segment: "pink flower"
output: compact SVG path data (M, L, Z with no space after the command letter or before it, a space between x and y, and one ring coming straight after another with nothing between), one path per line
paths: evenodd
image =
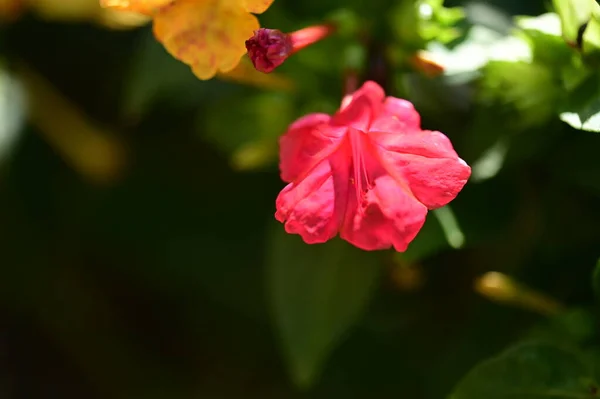
M307 115L294 122L280 140L280 164L281 178L289 184L282 190L276 201L276 219L284 224L287 233L298 234L309 244L325 242L339 234L341 238L364 250L378 250L392 247L397 251L405 251L424 223L427 210L444 206L455 198L470 177L471 169L455 152L448 138L440 132L420 130L420 116L409 101L387 96L376 82L368 81L355 93L344 98L340 110L333 116L317 113Z

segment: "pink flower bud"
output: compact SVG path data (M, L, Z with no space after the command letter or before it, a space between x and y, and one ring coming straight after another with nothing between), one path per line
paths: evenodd
M254 32L254 36L245 42L248 54L256 69L261 72L269 73L282 64L292 51L292 42L290 36L276 29L270 29L262 28Z
M255 31L253 36L245 42L248 55L252 61L256 69L261 72L267 73L271 72L280 65L291 55L300 50L329 36L335 29L332 25L319 25L305 28L299 30L288 34L276 29L272 29L262 28Z

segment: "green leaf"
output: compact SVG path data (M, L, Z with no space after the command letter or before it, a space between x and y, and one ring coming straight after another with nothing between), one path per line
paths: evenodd
M461 32L455 26L465 18L465 11L460 7L447 8L443 6L443 0L423 0L417 3L418 13L420 19L419 36L426 42L434 40L443 43L447 43L459 37Z
M571 44L576 44L580 29L590 20L592 13L597 11L600 8L595 0L553 0L553 5L561 20L562 34L564 39Z
M270 243L267 275L270 298L273 308L274 320L280 336L284 352L292 378L296 385L302 388L308 388L315 382L332 350L337 346L344 335L359 319L368 304L380 271L377 255L373 253L362 251L337 238L326 243L309 245L304 243L299 236L285 233L283 226L277 225L270 238Z
M553 13L547 13L536 17L517 17L516 22L524 37L529 43L531 47L533 56L533 61L545 64L550 68L557 68L570 62L572 54L572 49L567 46L561 36L561 23L557 14Z
M450 397L452 399L541 399L545 398L562 399L585 399L592 398L598 385L594 378L594 371L583 355L573 350L546 343L528 343L515 346L496 357L483 362L470 371L458 385Z
M595 335L595 322L593 313L586 309L582 308L570 308L551 317L543 320L541 324L534 327L527 336L531 339L543 340L546 342L551 342L558 344L578 345L584 343Z
M204 138L224 153L229 155L234 168L244 170L258 168L275 163L278 149L277 144L278 137L285 132L287 127L292 119L293 109L292 98L288 94L276 92L263 92L263 93L246 96L232 96L219 101L215 101L207 107L207 111L200 116L198 123Z
M564 105L559 112L560 119L576 129L595 132L600 132L600 74L596 73L583 81L577 88L570 93Z
M597 64L600 59L600 23L599 16L593 14L592 17L588 23L583 34L582 41L582 48L583 52L586 57L586 61L595 61Z
M410 244L405 252L401 253L395 253L394 257L400 260L410 262L415 262L435 254L450 247L447 240L443 229L439 221L436 217L427 217L425 223L415 238Z
M512 62L525 61L530 61L532 56L530 47L526 41L520 38L512 36L505 36L494 30L481 26L475 26L470 29L461 43L451 48L445 46L441 43L436 41L429 43L427 49L442 66L443 64L446 76L469 74L479 70L491 61L508 61Z
M484 74L481 81L480 100L486 104L505 108L514 114L510 124L515 128L526 128L544 123L554 115L560 93L560 82L545 65L536 63L494 61L489 63L483 70Z

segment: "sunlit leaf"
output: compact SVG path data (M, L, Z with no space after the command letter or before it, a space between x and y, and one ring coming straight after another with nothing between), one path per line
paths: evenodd
M563 38L573 45L577 44L580 29L589 21L593 12L597 12L600 8L595 0L553 0L553 5L561 20L562 32Z
M585 80L574 90L569 95L565 104L560 111L559 115L561 120L567 123L576 129L596 132L600 132L600 76L596 73Z
M570 62L573 51L566 44L561 36L561 23L557 14L553 13L547 13L536 17L517 17L516 22L526 40L528 41L532 49L533 59L536 62L545 63L549 69L554 68L558 68Z
M375 254L362 251L353 247L340 239L333 240L325 244L307 245L296 235L287 234L281 225L277 225L270 238L267 275L270 300L272 304L275 324L279 332L287 362L293 379L298 386L307 388L314 383L332 350L337 346L347 331L360 317L368 303L378 277L380 270Z
M533 17L524 16L516 18L516 23L521 29L529 31L536 31L552 36L561 36L561 22L559 16L555 13L548 13Z
M582 49L584 54L588 57L594 57L597 62L600 58L600 15L592 15L592 16L587 25L583 34L582 43Z
M559 398L563 399L576 398L592 398L598 386L594 378L593 370L581 354L576 351L544 343L528 343L516 346L495 357L480 364L470 371L464 379L460 382L451 395L449 399L528 399Z
M531 50L525 41L513 36L505 36L491 29L481 26L474 26L468 33L464 40L458 45L452 48L449 48L438 42L433 42L429 44L427 48L432 54L436 61L443 66L445 75L456 75L476 72L490 61L530 61L532 57Z

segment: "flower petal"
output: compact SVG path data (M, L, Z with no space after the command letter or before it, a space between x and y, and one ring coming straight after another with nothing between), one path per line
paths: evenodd
M345 210L348 186L348 160L338 153L321 162L301 181L288 184L279 195L276 201L277 212L275 216L278 221L285 223L285 229L288 233L301 235L304 241L309 244L325 242L335 236L341 223Z
M144 14L149 15L153 14L160 9L172 3L175 0L100 0L100 6L107 8L112 8L121 10L126 11L130 11Z
M378 250L393 247L397 251L402 252L406 250L409 244L417 235L424 223L427 212L427 208L402 188L394 178L384 174L376 179L372 188L366 195L364 207L357 207L357 212L348 212L347 216L340 233L340 237L363 250Z
M328 114L314 113L305 116L299 119L291 125L285 135L280 138L280 168L282 180L286 182L292 182L309 171L337 148L346 131L346 127L340 127L334 128L329 125L331 118Z
M343 99L341 109L333 116L332 125L351 127L361 131L366 132L372 122L378 114L385 95L383 89L377 83L370 81L366 81L362 87L351 95L348 95Z
M259 25L255 16L229 2L218 0L178 0L172 6L163 9L154 16L154 31L157 38L174 57L191 66L193 71L197 77L204 80L212 78L217 71L227 72L235 68L246 51L245 46L245 41Z
M400 182L406 184L407 189L421 202L431 210L445 205L455 198L466 183L471 173L471 169L455 152L448 138L440 132L423 131L415 134L400 134L372 132L368 135L378 146L379 157L388 173Z
M260 14L266 11L270 6L274 0L240 0L246 11L256 14Z
M371 124L369 130L374 131L410 133L420 131L420 116L414 107L412 103L406 100L392 97L387 97L384 102L377 117Z

